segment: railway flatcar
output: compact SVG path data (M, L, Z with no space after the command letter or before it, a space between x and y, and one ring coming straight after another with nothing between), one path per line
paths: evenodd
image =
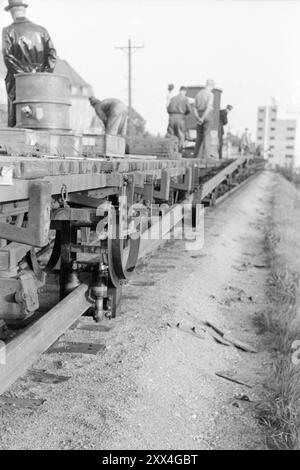
M233 188L255 171L256 167L249 158L208 162L196 159L181 159L171 160L125 155L125 143L121 137L106 135L76 135L70 129L68 87L64 76L37 73L17 75L17 128L0 129L0 329L7 359L0 367L0 393L28 368L42 351L46 350L78 317L88 311L98 323L106 317L113 318L118 314L123 284L128 282L140 258L154 249L160 239L184 218L184 204L189 204L193 213L193 225L197 227L198 209L202 204L214 204L217 198ZM56 299L51 308L43 303L51 275L58 276L59 280ZM21 329L23 333L16 336L7 334Z

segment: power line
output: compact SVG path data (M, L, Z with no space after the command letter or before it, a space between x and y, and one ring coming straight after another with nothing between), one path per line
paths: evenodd
M128 56L128 114L129 122L128 131L128 135L130 135L131 129L132 106L132 56L134 52L139 49L143 49L145 47L143 46L138 46L132 45L131 38L129 38L128 41L128 45L126 46L118 46L114 48L117 49L124 50L127 52Z

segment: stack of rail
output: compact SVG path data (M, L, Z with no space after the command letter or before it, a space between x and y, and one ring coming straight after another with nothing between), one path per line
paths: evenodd
M128 143L129 153L133 155L155 156L159 159L177 159L181 158L181 153L180 155L179 148L178 139L175 137L166 138L154 137L137 137L129 139Z

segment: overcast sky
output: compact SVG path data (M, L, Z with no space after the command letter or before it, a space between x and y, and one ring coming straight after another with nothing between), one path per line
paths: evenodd
M290 107L300 103L300 1L276 0L254 0L250 1L236 0L149 0L29 0L28 18L46 27L50 33L60 56L68 61L94 88L96 96L100 98L115 96L127 102L127 59L125 53L113 47L126 44L130 35L135 44L144 45L145 49L138 50L133 59L133 105L144 117L151 132L165 132L167 121L165 107L167 83L173 83L177 86L203 84L208 76L215 79L217 86L223 90L222 105L231 104L235 107L230 119L233 130L241 131L247 125L255 135L256 107L265 104L271 96L279 96L281 105ZM10 15L2 10L9 0L0 0L0 28L11 23Z

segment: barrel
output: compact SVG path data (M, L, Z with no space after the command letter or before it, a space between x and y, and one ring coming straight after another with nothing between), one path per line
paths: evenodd
M15 102L16 108L16 119L18 128L24 128L44 130L51 130L70 131L70 83L68 77L49 73L21 73L16 75L16 98Z

